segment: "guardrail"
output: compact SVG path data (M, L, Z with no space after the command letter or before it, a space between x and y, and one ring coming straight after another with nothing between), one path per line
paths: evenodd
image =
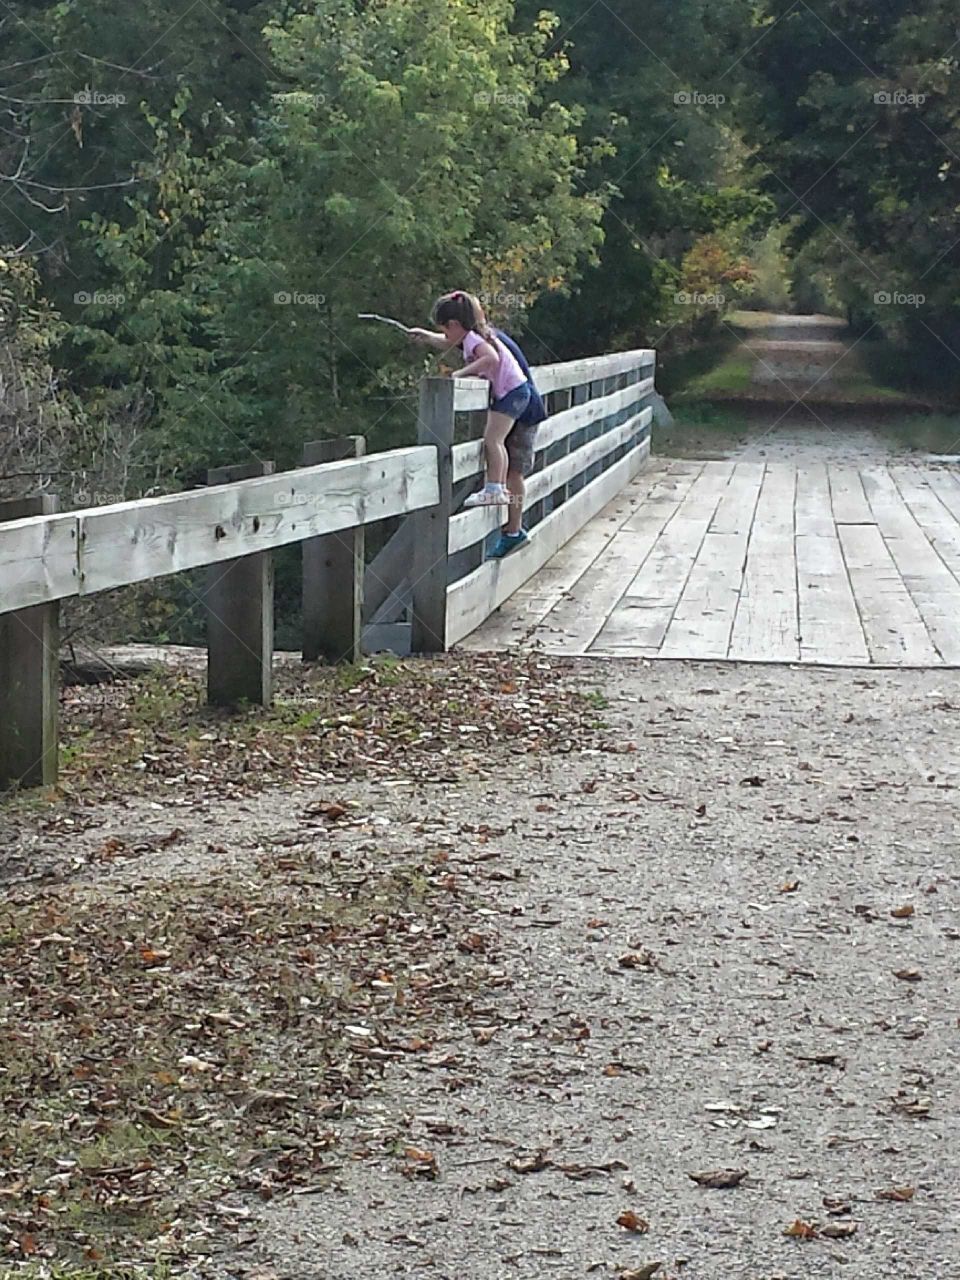
M421 384L418 445L367 456L361 436L306 444L301 468L277 474L269 461L210 471L206 489L62 513L51 495L0 502L0 786L51 784L58 774L59 602L205 566L209 701L222 705L271 702L273 644L273 548L303 543L303 657L355 662L363 651L442 652L475 629L634 476L648 454L653 413L655 352L640 350L539 367L533 373L551 414L538 430L536 468L527 481L525 512L531 541L505 560L484 560L484 545L502 517L495 509L456 510L483 468L482 441L455 439L465 415L478 416L487 409L488 385L475 379L428 378ZM364 526L394 516L406 519L371 564L364 565Z

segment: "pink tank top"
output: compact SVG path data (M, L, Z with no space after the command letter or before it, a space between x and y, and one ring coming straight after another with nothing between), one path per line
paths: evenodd
M491 384L494 399L499 400L511 391L524 384L527 380L515 357L504 345L494 338L490 343L499 357L499 365L491 374L481 375L487 377ZM463 341L463 349L465 362L469 363L475 358L474 354L478 345L485 340L481 335L473 331L469 331Z

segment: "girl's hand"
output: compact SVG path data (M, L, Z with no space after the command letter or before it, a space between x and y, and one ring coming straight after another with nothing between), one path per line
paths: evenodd
M429 331L421 328L411 328L409 332L409 336L411 340L419 345L428 345L433 335Z

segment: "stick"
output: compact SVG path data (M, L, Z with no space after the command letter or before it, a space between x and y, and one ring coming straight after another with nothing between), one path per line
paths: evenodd
M411 329L397 320L371 313L358 313L358 319L371 320L391 325L399 329L406 334L410 333Z

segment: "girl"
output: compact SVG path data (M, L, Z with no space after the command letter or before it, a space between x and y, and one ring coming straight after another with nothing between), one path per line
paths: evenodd
M516 421L529 408L532 392L530 384L515 356L494 333L486 320L478 300L460 290L440 298L433 310L433 318L443 331L442 335L426 329L410 329L412 340L441 349L461 345L466 363L456 374L460 377L482 377L491 383L491 397L484 437L486 461L486 482L482 490L469 496L464 503L465 507L507 505L511 499L506 486L508 455L505 441Z

